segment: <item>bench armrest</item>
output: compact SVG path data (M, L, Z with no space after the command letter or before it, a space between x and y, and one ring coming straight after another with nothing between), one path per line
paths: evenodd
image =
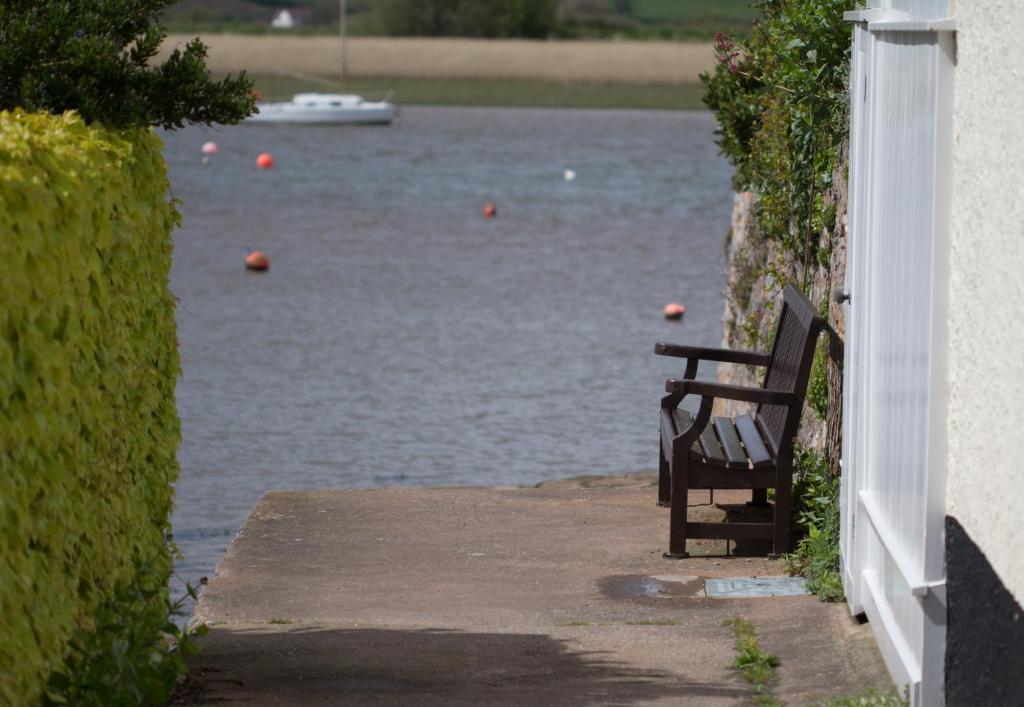
M721 384L703 381L668 379L666 383L666 392L681 398L689 394L701 395L707 398L723 398L754 403L792 406L799 402L795 393L742 386Z
M767 366L771 356L759 352L678 345L660 342L655 345L655 353L659 355L691 359L705 360L761 366Z

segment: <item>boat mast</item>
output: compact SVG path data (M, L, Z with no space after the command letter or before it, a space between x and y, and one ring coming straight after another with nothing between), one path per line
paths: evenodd
M340 39L341 81L341 92L345 94L347 86L346 63L346 44L345 40L346 30L346 0L339 0L339 8L340 12L339 17Z

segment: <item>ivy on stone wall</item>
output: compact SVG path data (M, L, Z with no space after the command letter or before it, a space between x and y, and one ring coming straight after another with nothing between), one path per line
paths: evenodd
M803 277L814 260L827 267L829 253L819 247L818 233L835 225L835 209L824 197L840 159L839 149L847 134L850 28L842 14L856 5L852 0L762 0L754 4L762 16L755 22L749 37L742 41L720 34L716 36L716 69L701 76L706 87L704 102L716 113L718 142L724 154L736 168L733 187L738 191L752 191L758 195L757 224L765 237L781 241L802 265Z

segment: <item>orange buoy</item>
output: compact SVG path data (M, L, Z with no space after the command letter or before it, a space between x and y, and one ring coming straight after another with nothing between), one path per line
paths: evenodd
M494 218L497 214L497 208L495 204L491 202L486 202L483 206L482 211L484 216L488 218Z
M670 303L665 306L663 311L666 319L673 320L680 320L686 311L685 306L677 303Z
M271 169L276 165L273 156L268 153L262 153L257 157L256 164L259 169Z
M253 251L246 256L245 261L246 268L250 270L261 271L265 271L269 269L269 260L265 254L259 251Z
M202 155L216 155L219 150L218 145L214 142L210 141L203 144L201 149Z

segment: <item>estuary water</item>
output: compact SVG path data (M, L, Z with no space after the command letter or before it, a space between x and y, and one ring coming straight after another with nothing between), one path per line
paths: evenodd
M664 377L681 374L678 366L651 353L656 339L718 346L723 302L723 241L730 215L730 168L717 153L710 113L446 108L405 108L390 127L240 126L215 130L191 128L164 135L174 197L183 200L170 287L176 295L182 369L178 395L183 435L174 522L176 540L184 555L178 578L194 583L211 572L249 510L267 490L377 487L389 485L521 485L585 474L607 474L656 469L658 408ZM246 272L242 259L251 248L266 252L272 264L268 273ZM660 309L675 300L689 309L682 323L665 322ZM254 160L261 151L274 155L276 168L257 171ZM220 153L203 165L199 147L211 139ZM497 204L497 218L481 216L484 201Z

